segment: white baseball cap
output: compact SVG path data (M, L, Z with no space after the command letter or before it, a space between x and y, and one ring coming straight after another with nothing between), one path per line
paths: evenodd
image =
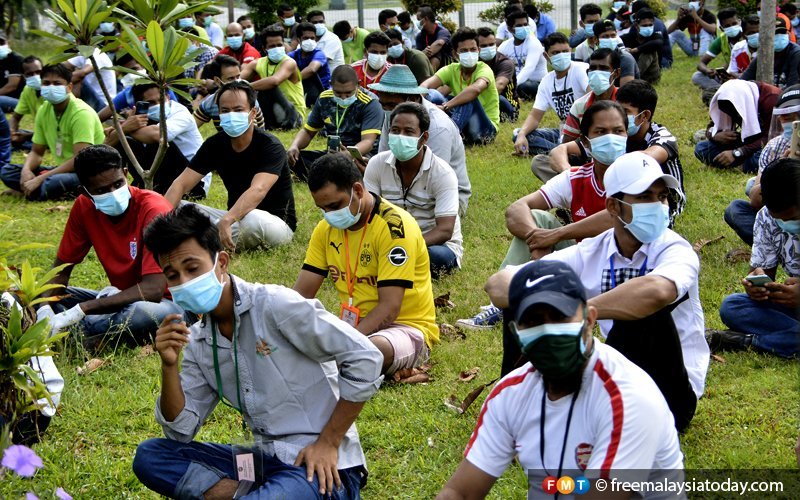
M618 193L630 194L634 195L645 192L656 180L663 179L668 187L679 190L681 185L676 178L668 174L664 174L658 162L650 156L639 151L623 154L609 166L604 176L604 186L608 197Z

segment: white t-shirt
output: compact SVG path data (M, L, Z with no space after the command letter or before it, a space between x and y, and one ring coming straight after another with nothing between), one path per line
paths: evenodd
M436 217L456 216L452 237L445 244L456 256L459 267L463 253L463 244L459 215L458 180L452 168L433 154L430 148L426 148L421 167L408 189L404 190L395 164L396 159L390 150L380 153L371 158L364 173L364 183L367 190L404 209L415 218L423 235L436 227Z
M215 47L220 48L224 47L225 35L220 25L213 21L207 28L205 28L210 40L211 44Z
M508 28L507 24L504 19L497 28L495 38L501 41L514 37L514 34ZM537 34L537 26L534 20L528 17L529 28L531 34Z
M191 112L184 106L176 101L170 101L171 110L166 122L167 128L167 141L175 144L187 160L191 161L202 144L203 140Z
M516 67L517 85L529 81L541 81L547 73L546 60L544 56L544 48L537 38L535 31L532 31L524 42L517 46L513 37L505 41L496 49L501 53L512 59Z
M105 86L109 94L112 98L116 96L117 91L115 71L103 68L110 68L114 65L108 55L96 49L93 55L100 69L100 74L102 75ZM95 92L99 102L104 105L108 105L95 73L93 70L84 77L83 84L92 88ZM68 59L69 63L77 69L83 69L86 64L91 64L91 60L80 55Z
M467 461L493 477L499 477L515 457L528 475L529 498L546 498L541 484L548 475L557 476L563 448L562 475L634 481L663 480L662 474L667 473L672 481L683 481L683 458L673 417L659 389L647 374L613 348L595 341L593 353L584 371L569 427L567 421L573 395L568 395L555 401L547 399L542 376L528 363L507 375L497 383L486 399L464 454ZM649 493L644 498L687 498L669 493ZM542 402L545 397L544 437L544 461L541 448ZM564 435L569 431L565 447Z
M654 242L642 244L630 260L621 255L618 251L612 228L593 238L584 239L578 244L544 256L542 260L557 260L568 264L579 276L586 290L587 297L592 298L610 290L612 286L610 267L612 259L617 285L640 276L640 271L646 262L646 274L661 276L673 282L677 290L678 301L688 293L688 299L680 303L671 313L680 338L683 357L689 380L698 399L702 396L710 357L710 351L704 335L704 316L698 290L699 259L689 243L669 228ZM607 335L613 323L610 319L599 322L602 335Z
M588 63L589 59L591 55L597 48L597 46L593 47L589 45L589 40L588 38L579 44L574 53L574 60Z
M728 69L727 70L730 74L739 75L747 69L747 66L741 63L747 62L749 64L757 55L757 51L751 50L746 39L738 42L731 47L731 55Z
M533 107L538 110L545 112L549 109L553 109L563 124L574 101L587 94L588 80L587 72L589 65L578 61L573 61L565 77L558 79L555 71L549 72L540 82Z
M341 40L334 33L329 30L317 41L317 49L318 49L324 52L328 60L329 70L330 68L331 74L335 68L345 63Z

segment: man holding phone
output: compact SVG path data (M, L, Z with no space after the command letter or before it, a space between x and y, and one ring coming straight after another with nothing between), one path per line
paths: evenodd
M707 339L712 350L743 350L750 346L759 351L771 353L786 358L797 357L800 352L800 325L796 313L800 300L800 204L800 160L781 158L766 168L761 175L761 194L764 205L756 217L749 275L742 282L746 292L729 295L723 300L720 310L720 318L730 330L711 330L707 332ZM782 266L788 277L782 284L775 280L778 264Z

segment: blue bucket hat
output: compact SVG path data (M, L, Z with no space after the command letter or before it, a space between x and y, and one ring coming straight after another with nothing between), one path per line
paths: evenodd
M405 65L396 64L391 66L382 77L379 83L368 84L368 88L373 91L400 94L407 94L428 95L428 89L417 84L416 78L410 69Z

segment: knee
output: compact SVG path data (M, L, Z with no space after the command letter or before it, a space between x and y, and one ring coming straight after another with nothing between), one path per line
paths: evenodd
M142 442L137 446L132 464L133 472L142 483L147 484L145 479L149 477L152 470L153 457L157 457L163 450L161 444L162 438L152 438Z
M729 322L737 319L741 314L740 312L741 308L749 306L752 302L748 295L744 293L737 293L726 296L720 307L719 314L721 319L726 325L730 326Z
M694 152L697 159L703 162L709 161L708 156L711 148L711 144L709 140L705 140L697 143Z

